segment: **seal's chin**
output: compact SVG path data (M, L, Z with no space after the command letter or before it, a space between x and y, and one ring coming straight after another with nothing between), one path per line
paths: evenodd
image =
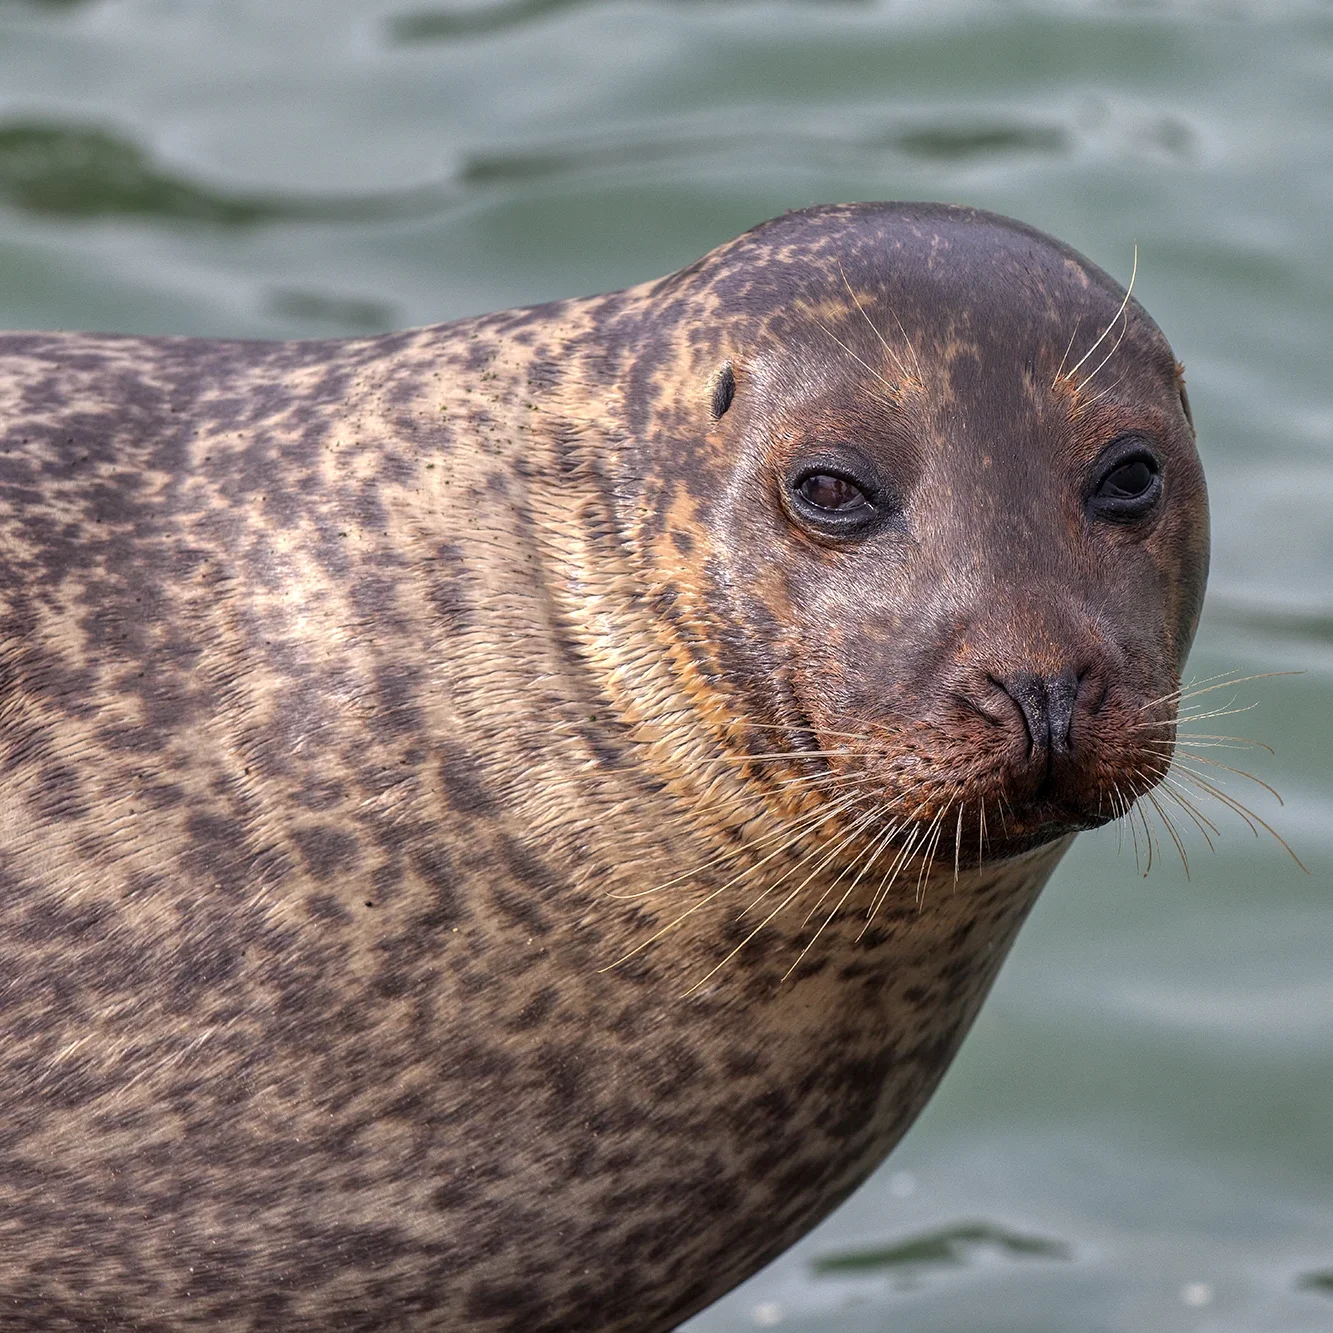
M1017 812L1006 812L1004 819L997 819L983 830L978 822L972 825L972 841L957 836L947 847L936 848L933 860L970 868L1021 855L1056 841L1112 822L1116 816L1108 811L1083 813L1058 805L1042 804Z

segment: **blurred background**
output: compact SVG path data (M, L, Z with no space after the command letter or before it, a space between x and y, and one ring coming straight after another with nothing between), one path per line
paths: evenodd
M1243 778L1210 769L1289 841L1311 872L1218 807L1214 853L1196 830L1186 837L1190 876L1165 838L1145 879L1146 848L1110 829L1081 838L1037 908L964 1050L929 1109L880 1174L802 1244L687 1327L691 1333L757 1328L913 1333L1292 1332L1333 1327L1333 376L1333 2L1126 0L1116 4L987 0L618 0L0 0L0 326L278 337L352 335L621 286L673 270L754 223L789 208L845 199L944 199L1011 213L1067 240L1124 281L1139 245L1137 292L1184 359L1214 505L1214 571L1192 673L1297 671L1204 696L1200 703L1253 709L1198 725L1273 745L1236 758L1284 794L1285 808Z

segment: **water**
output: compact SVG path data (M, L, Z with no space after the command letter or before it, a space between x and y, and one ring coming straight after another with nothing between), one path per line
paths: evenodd
M1311 874L1231 817L1214 855L1192 835L1189 880L1167 845L1145 880L1112 830L1081 839L1036 911L966 1047L931 1106L882 1172L804 1243L689 1326L692 1333L748 1329L1011 1333L1324 1330L1333 1327L1333 493L1333 389L1326 366L1333 323L1333 3L1039 3L974 0L818 3L368 0L0 0L0 325L262 336L353 334L622 285L674 269L756 221L791 207L847 198L944 198L1012 213L1061 236L1125 279L1139 244L1138 290L1184 359L1214 501L1215 564L1193 672L1300 670L1238 688L1258 708L1223 727L1274 745L1242 761L1284 792L1285 809L1256 788L1245 798L1291 842Z

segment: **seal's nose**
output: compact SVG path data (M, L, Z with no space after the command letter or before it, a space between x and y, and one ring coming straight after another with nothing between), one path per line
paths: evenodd
M1081 680L1071 667L1054 676L1042 676L1028 672L1015 673L1003 678L991 678L1017 704L1027 728L1030 756L1047 750L1054 755L1067 755L1070 751L1070 731Z

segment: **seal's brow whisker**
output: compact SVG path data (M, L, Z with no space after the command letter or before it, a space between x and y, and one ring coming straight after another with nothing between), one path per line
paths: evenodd
M1081 314L1075 320L1068 343L1053 381L1052 388L1059 382L1072 347L1082 320Z
M1080 391L1086 390L1091 383L1119 349L1127 333L1128 327L1128 315L1127 310L1119 319L1120 331L1110 349L1097 364L1083 379L1080 385Z
M906 379L912 378L899 356L886 340L881 332L870 318L861 301L853 289L839 259L838 267L844 286L867 324L897 367L900 374Z
M897 403L901 391L899 387L894 385L867 363L834 333L832 329L821 321L815 320L816 324L849 356L859 364L888 390L891 401Z
M1065 375L1065 379L1072 379L1081 367L1092 355L1110 333L1127 309L1131 298L1136 279L1138 263L1138 247L1136 242L1134 246L1131 277L1121 305L1106 328L1078 362L1073 365Z
M892 305L887 305L888 310L904 339L912 358L915 369L915 380L918 385L924 384L924 372L920 360L913 343L896 311Z
M1098 403L1108 401L1126 377L1125 371L1114 380L1104 386L1096 393L1089 395L1080 394L1080 402L1084 408L1090 407Z

